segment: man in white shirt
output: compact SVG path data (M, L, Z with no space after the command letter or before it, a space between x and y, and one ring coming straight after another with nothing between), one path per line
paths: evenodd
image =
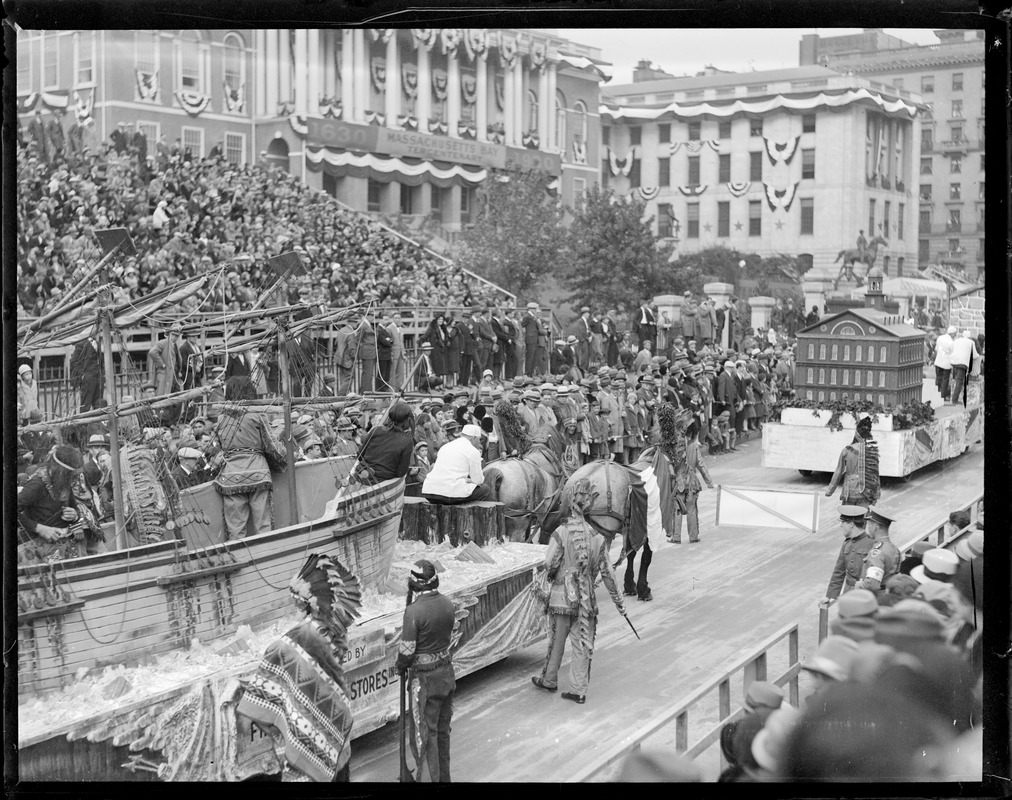
M950 378L952 369L951 356L954 343L953 337L957 332L956 326L949 326L947 331L936 339L935 346L935 356L934 363L936 379L936 386L944 400L948 400L950 393Z
M437 453L436 460L422 485L422 496L431 503L453 505L478 501L488 501L493 499L492 491L483 483L484 478L481 466L481 428L475 424L463 425L460 437L442 446Z
M958 405L963 399L964 387L968 371L975 367L979 358L970 330L964 330L962 336L954 341L950 357L952 372L952 389L951 402Z

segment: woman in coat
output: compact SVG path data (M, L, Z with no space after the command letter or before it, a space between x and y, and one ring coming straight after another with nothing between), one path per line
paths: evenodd
M443 314L438 314L428 325L421 340L428 342L432 347L430 357L434 373L445 378L447 371L446 367L448 340L445 325L445 318Z
M444 385L449 386L456 385L458 375L460 371L461 342L459 329L455 320L456 312L449 312L449 317L445 323L446 345L444 365Z

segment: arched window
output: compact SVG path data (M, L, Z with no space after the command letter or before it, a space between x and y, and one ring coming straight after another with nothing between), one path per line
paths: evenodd
M820 361L824 361L826 359L826 355L827 349L825 343L819 345L819 357Z
M533 90L529 90L528 95L528 108L527 131L536 131L538 124L538 99L537 95Z
M846 402L848 399L848 393L842 393L842 394L841 398L843 402Z
M873 396L871 393L867 393L866 396L867 401L872 402L873 400Z
M582 100L575 103L575 111L577 116L576 123L576 129L573 135L574 141L580 144L586 144L588 135L588 116L586 104Z
M854 386L861 386L861 369L855 369L854 374Z
M245 71L244 42L240 35L234 32L226 35L223 42L224 48L223 67L225 90L229 95L224 107L226 111L241 112L244 105L245 83Z
M862 345L856 345L855 350L855 361L859 362L863 360L863 352Z
M813 359L815 354L814 345L813 343L809 343L808 348L808 357L809 359Z
M879 394L878 397L878 403L883 406L885 402L885 398L883 394Z
M807 383L814 383L814 368L807 368Z
M179 36L179 86L182 91L200 93L205 92L204 69L204 64L200 33L188 29Z
M800 274L806 273L813 265L813 256L810 254L805 253L797 255L797 260L798 270Z
M837 382L837 369L831 369L830 374L830 384L834 386Z
M883 369L879 371L878 386L880 388L885 388L886 384L886 373Z
M812 400L813 398L813 391L809 389L806 393L806 399L808 400Z
M825 392L823 391L819 391L818 394L818 401L822 403L825 399Z
M836 401L837 397L837 393L835 391L831 391L829 397L830 401Z
M560 151L564 151L566 146L566 103L564 95L557 90L555 100L555 134L554 147Z
M819 385L825 385L825 368L819 368L818 377L818 381Z
M850 345L844 345L843 356L844 361L850 361L851 352Z
M849 385L849 378L850 372L847 368L842 371L842 382L841 380L842 385Z
M870 387L874 385L874 370L867 370L866 379L866 386ZM870 395L868 399L871 399Z
M839 353L839 349L837 344L833 344L831 347L831 359L834 361L838 360Z
M867 354L868 360L870 364L875 364L875 348L873 344L868 346Z

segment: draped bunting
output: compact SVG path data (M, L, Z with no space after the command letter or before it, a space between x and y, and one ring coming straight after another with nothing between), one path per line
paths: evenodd
M652 200L658 196L660 190L659 187L644 187L640 186L637 190L640 198L648 202Z
M53 110L66 110L69 105L69 90L55 90L53 91L43 91L41 94L41 99L44 105Z
M432 85L435 98L440 101L446 100L447 96L448 76L446 71L441 69L436 69L432 71Z
M493 80L496 105L499 111L504 110L505 101L504 100L504 77L502 76L496 75Z
M384 126L386 123L386 114L382 112L367 110L365 113L365 117L366 123L379 126Z
M467 56L469 60L474 61L476 57L484 61L487 59L488 49L488 32L484 29L467 29L464 33L463 39Z
M337 98L321 98L318 105L320 112L323 117L340 119L343 114L343 105L341 100Z
M472 105L477 102L477 80L475 75L468 73L461 73L461 95L465 104Z
M402 86L405 96L410 99L414 99L417 95L418 83L417 65L413 63L403 63L401 67Z
M623 159L619 159L611 148L608 148L609 164L612 176L617 176L621 175L627 177L630 173L633 162L638 152L636 146L632 146L627 156Z
M787 187L787 188L781 196L781 201L783 208L786 212L789 212L794 199L796 196L797 190L799 183L797 181L792 185Z
M540 141L538 134L535 132L529 132L522 135L522 144L529 149L537 149Z
M147 71L139 69L135 71L135 78L139 96L142 100L149 101L153 101L157 100L159 90L158 71Z
M183 109L187 113L192 116L196 116L203 112L210 104L210 96L202 94L190 92L185 92L176 90L175 96Z
M389 157L371 153L355 153L348 151L309 147L307 151L307 162L311 171L325 171L330 175L372 179L382 183L396 181L412 186L431 183L445 189L454 185L475 186L485 180L488 174L486 169L476 166L425 161L420 159Z
M394 33L394 29L386 28L370 28L369 31L371 37L374 42L380 42L385 44L389 42Z
M531 65L534 69L541 70L545 65L547 61L547 45L543 42L532 42L530 48L529 57Z
M33 92L17 98L17 114L24 114L32 112L35 108L40 98L38 93Z
M288 119L290 126L295 133L304 138L308 133L308 128L306 116L293 113L289 115Z
M578 139L574 138L573 145L573 151L574 163L584 165L587 163L586 144Z
M82 98L81 90L75 90L75 103L74 108L75 114L78 124L85 125L93 123L94 90L84 90L86 97Z
M735 183L737 182L728 182L726 185L731 194L735 197L742 197L748 192L751 186L751 182Z
M698 185L696 186L679 186L678 189L683 196L690 197L699 197L705 192L709 185Z
M775 194L775 190L769 184L763 183L763 186L766 199L771 212L775 212L777 209L779 201Z
M448 131L448 127L447 123L440 119L435 117L429 119L429 132L435 134L442 135L446 135Z
M514 62L517 55L518 49L517 39L515 35L509 34L503 31L499 31L497 35L498 41L498 52L501 65L507 68L512 68Z
M797 148L800 141L800 135L783 144L774 143L770 139L763 137L765 150L771 164L774 166L781 162L789 165L797 151Z
M797 191L798 184L800 183L796 182L784 189L776 189L769 184L763 183L764 191L767 202L772 213L780 209L789 212Z
M418 121L416 117L411 115L398 115L397 119L397 123L402 129L416 131L418 127Z
M440 41L442 54L451 57L455 57L459 45L462 37L460 29L448 28L440 30Z
M568 66L578 70L594 72L597 76L605 82L609 82L613 74L606 67L596 64L588 58L581 56L567 55L559 52L558 59L559 66Z
M430 51L435 43L438 35L436 29L411 29L412 42L415 49L422 45L426 51Z
M386 84L386 62L384 58L374 57L370 63L370 75L373 87L377 93L384 93Z
M236 88L231 88L226 80L223 84L225 103L226 109L231 112L240 111L243 109L245 100L245 85L243 84Z
M474 140L476 137L476 124L472 121L462 120L458 122L458 134L463 138Z
M780 95L764 100L741 99L728 104L703 103L686 105L675 102L661 108L610 108L604 105L600 105L600 114L611 120L628 119L654 120L664 117L694 118L708 115L720 118L727 118L737 114L766 114L780 109L801 110L811 110L821 107L837 108L861 101L868 101L888 113L902 112L912 118L918 113L917 105L900 100L887 100L877 93L863 88L836 93L821 92L808 98L793 98Z

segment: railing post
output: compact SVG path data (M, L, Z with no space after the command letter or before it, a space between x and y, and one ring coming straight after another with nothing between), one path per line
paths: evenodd
M731 715L731 700L730 677L726 677L719 683L719 697L718 722L723 723ZM720 748L720 769L722 773L729 765L727 761L722 748Z
M676 730L675 743L676 751L680 752L685 752L688 748L688 727L689 723L688 714L688 709L679 713L676 717Z
M818 635L818 643L821 644L828 634L828 606L824 605L819 605L819 612Z
M796 625L791 631L788 638L789 656L789 668L791 668L799 662L799 631ZM796 674L789 680L789 695L790 703L796 708L800 706L799 695L799 682L798 677Z

